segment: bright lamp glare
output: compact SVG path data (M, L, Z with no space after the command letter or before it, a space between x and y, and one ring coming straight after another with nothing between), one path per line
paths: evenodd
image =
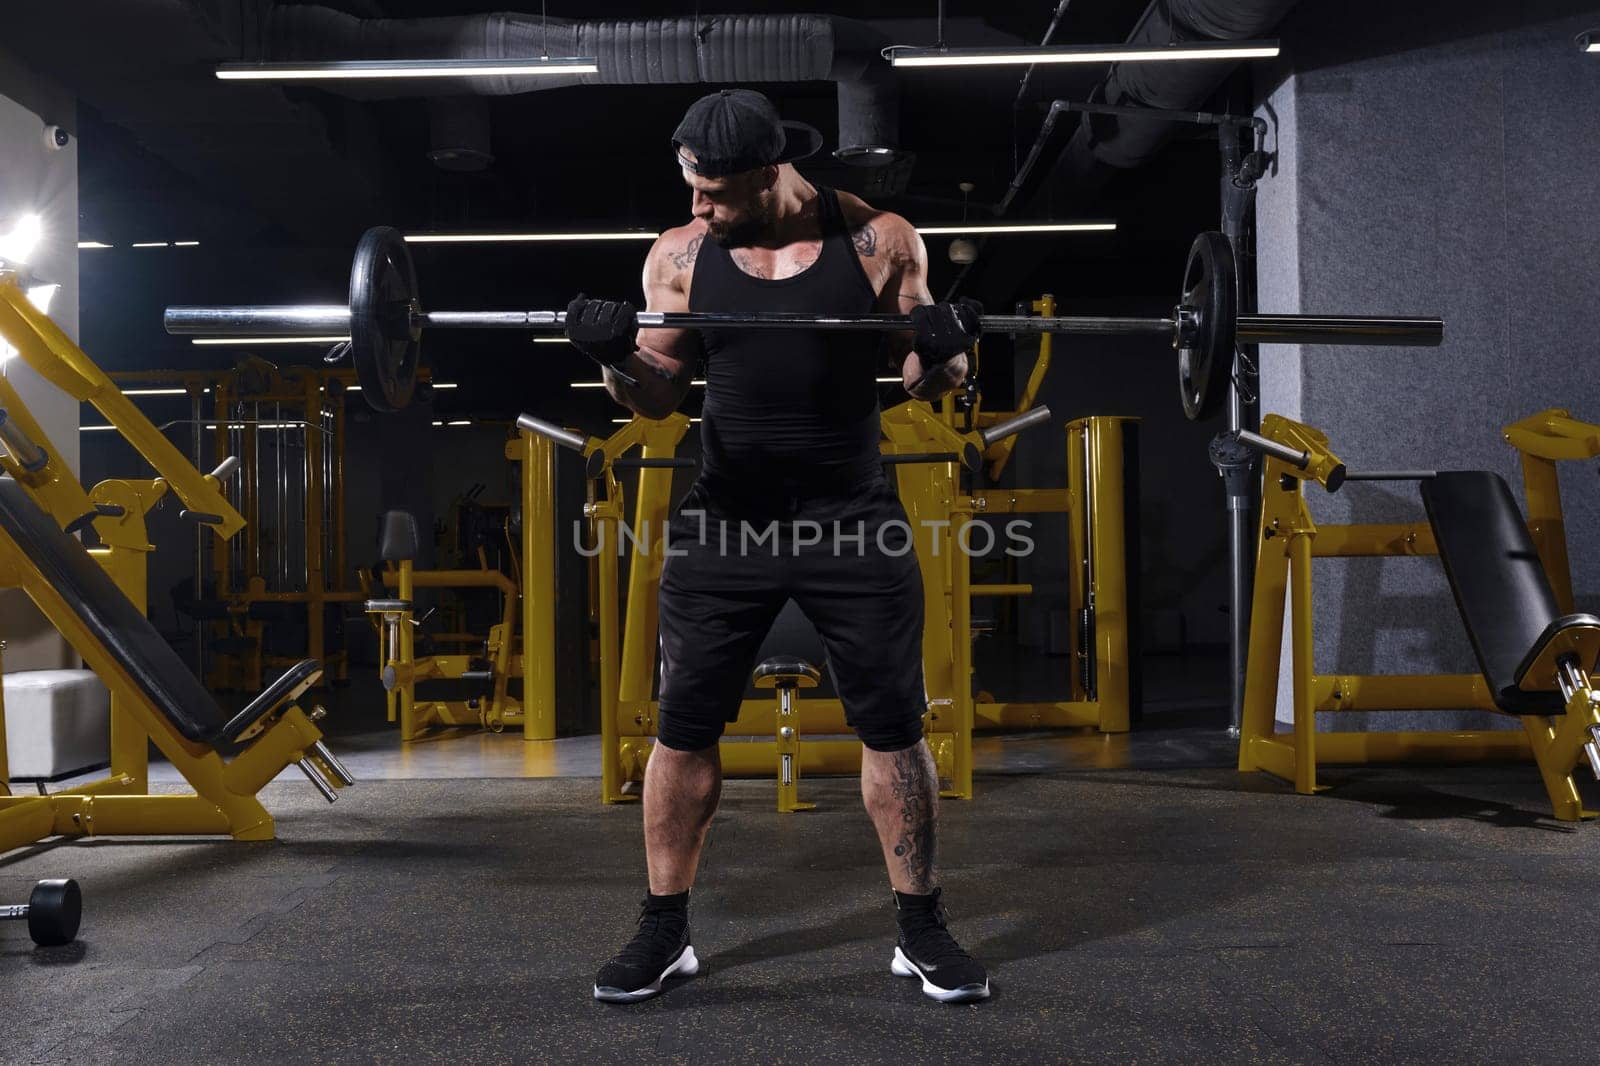
M18 218L4 235L0 237L0 260L13 263L28 263L43 234L42 220L38 214L27 214Z
M58 284L52 283L30 287L27 291L28 300L42 313L48 315L51 303L61 286Z

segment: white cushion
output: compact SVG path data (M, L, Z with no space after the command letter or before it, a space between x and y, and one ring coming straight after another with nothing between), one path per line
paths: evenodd
M109 763L109 693L96 675L90 670L38 670L17 672L3 675L5 731L10 776L14 779L36 778L49 779Z

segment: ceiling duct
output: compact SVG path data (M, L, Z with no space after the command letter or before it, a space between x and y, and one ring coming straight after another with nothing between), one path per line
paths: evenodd
M598 74L429 79L425 86L403 80L326 81L321 88L358 99L428 96L521 94L580 84L671 84L833 81L838 85L838 159L858 165L885 165L898 158L898 91L892 70L879 53L891 40L867 23L824 15L708 15L692 18L581 21L543 18L536 14L500 13L418 19L364 19L321 5L274 6L267 14L263 62L353 59L509 59L543 55L596 57Z

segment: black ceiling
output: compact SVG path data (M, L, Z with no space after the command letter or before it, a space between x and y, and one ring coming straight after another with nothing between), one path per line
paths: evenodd
M214 16L225 0L61 5L42 0L13 18L29 61L79 95L81 236L124 246L82 256L84 343L107 366L188 366L221 350L193 348L159 331L159 309L167 303L329 301L342 293L354 240L367 225L392 224L406 229L675 224L687 218L687 198L665 145L678 116L705 86L583 86L489 99L494 164L480 173L447 173L428 160L427 102L421 98L358 103L306 87L260 86L241 92L212 78L214 64L246 46L217 34ZM1118 234L1061 241L1006 301L1049 287L1071 306L1119 304L1130 311L1170 305L1184 251L1194 230L1215 224L1215 141L1177 140L1151 165L1122 176L1090 203L1039 203L1041 214L1118 218ZM1103 69L1040 67L1022 107L1013 108L1021 69L907 71L901 79L901 143L917 157L904 193L881 203L919 222L960 216L958 181L975 182L974 201L998 201L1053 97L1083 97ZM434 247L416 252L424 302L434 307L553 307L580 290L636 296L642 245ZM480 334L436 339L429 359L466 386L449 400L470 413L502 416L543 383L593 376L579 356L545 345L532 371L525 341ZM958 44L971 35L1037 43L1057 5L950 6L945 39ZM1145 0L1073 0L1056 37L1057 41L1120 41L1146 6ZM763 86L786 114L815 123L832 143L836 120L833 85L806 83ZM418 17L491 11L516 5L425 0L333 1L354 14ZM905 43L932 42L934 4L890 0L873 5L872 20ZM605 3L551 14L596 19L686 14L650 4ZM815 3L700 4L701 14L816 12ZM864 173L822 158L802 169L816 180L860 189ZM201 240L200 248L153 253L124 247L134 240ZM936 292L955 275L943 242L930 242ZM560 403L605 403L602 397L561 388ZM185 9L211 12L204 28L183 23ZM161 46L141 50L134 34L160 35ZM104 22L67 14L67 8L96 8ZM297 122L314 116L316 138Z

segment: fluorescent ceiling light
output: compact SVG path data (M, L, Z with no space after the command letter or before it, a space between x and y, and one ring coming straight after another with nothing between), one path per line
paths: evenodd
M1587 53L1600 54L1600 28L1583 32L1577 35L1576 42L1580 50Z
M1130 47L1126 45L995 48L896 47L885 50L885 55L898 67L1022 65L1064 63L1100 63L1271 58L1281 53L1277 40L1263 41L1234 41L1194 42L1156 47Z
M168 247L168 242L160 241L162 242L134 242L129 246L135 248L153 248Z
M563 344L569 342L565 336L553 336L549 337L537 337L533 338L533 343L540 343Z
M627 424L633 420L629 418L613 418L611 421L615 424ZM703 420L698 417L693 417L689 419L691 424L699 423Z
M82 250L89 249L109 249L115 246L109 244L96 241L79 241L77 244L78 249Z
M598 73L597 59L575 57L545 57L525 59L467 60L452 59L426 60L421 59L259 63L223 63L214 74L221 80L313 80L448 78L506 76L510 77Z
M348 341L349 336L326 336L262 337L216 338L192 338L191 343L197 345L247 345L270 344L303 344L310 343L327 344Z
M84 425L80 426L80 432L114 431L116 427L112 425L100 425Z
M410 243L506 243L631 240L656 239L660 233L632 230L614 231L462 233L429 233L407 234L404 239Z
M194 247L199 245L200 241L176 241L172 243L174 247Z
M451 427L464 426L469 426L473 424L471 420L451 420L446 423L446 425Z
M27 263L35 250L43 234L42 220L38 214L29 213L16 218L8 231L0 235L0 260L12 263Z
M1102 221L1098 222L1080 222L1058 223L1050 222L997 224L967 223L916 227L921 235L955 235L959 234L978 235L1024 233L1103 232L1116 231L1117 223Z
M571 387L577 389L596 389L606 387L604 382L581 381L571 383ZM881 376L874 379L877 384L898 384L904 380L898 376ZM693 379L690 384L694 387L705 387L706 379Z
M432 387L436 390L449 390L460 388L459 383L447 382L433 382ZM362 388L358 385L346 387L346 392L360 392Z
M122 390L124 396L162 396L187 395L189 390L179 387L169 388L151 388ZM206 388L206 392L211 391Z

